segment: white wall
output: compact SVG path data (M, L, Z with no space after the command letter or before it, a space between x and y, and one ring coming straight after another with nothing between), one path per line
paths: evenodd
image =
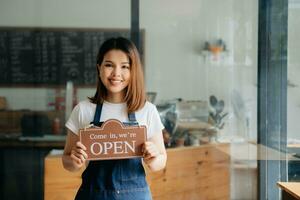
M256 139L256 134L257 90L256 86L257 80L257 28L258 8L257 1L249 0L242 1L238 0L188 0L183 2L179 0L154 0L150 1L141 1L141 15L140 19L141 25L146 31L146 81L149 90L158 92L158 100L173 99L178 97L189 100L208 100L208 97L213 94L225 100L226 110L230 113L225 132L234 136L238 135L245 136L251 139ZM205 41L212 41L220 38L223 39L227 45L230 55L223 60L218 62L206 62L201 53ZM232 99L231 95L234 90L239 92L242 99L245 105L243 119L238 118L233 114L233 110L231 105ZM248 131L245 130L246 116L250 123Z
M178 98L189 100L208 100L209 96L213 94L225 100L226 111L230 112L225 132L235 135L245 136L244 125L245 119L239 119L233 114L231 93L235 90L239 92L246 105L247 116L250 116L250 138L256 136L256 101L257 41L257 1L249 0L189 0L185 1L177 0L152 0L150 1L140 1L140 20L141 28L145 29L145 62L147 90L158 92L157 102ZM0 26L59 27L122 28L130 28L130 1L118 0L109 1L99 0L82 1L78 0L58 0L47 1L37 0L0 0ZM20 109L24 108L44 111L49 93L48 89L24 89L0 88L1 95L7 96L10 109ZM205 41L212 41L220 38L224 40L230 52L229 56L219 62L206 62L201 53ZM79 99L83 99L87 96L93 95L94 89L79 89ZM19 100L25 92L32 100Z
M49 1L45 0L0 0L0 26L12 26L55 27L79 27L112 28L130 28L130 0L114 0L110 1L102 0L91 0L87 1L77 0L53 0Z

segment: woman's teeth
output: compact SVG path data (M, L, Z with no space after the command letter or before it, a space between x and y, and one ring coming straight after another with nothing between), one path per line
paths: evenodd
M123 82L120 80L110 80L110 82L115 84Z

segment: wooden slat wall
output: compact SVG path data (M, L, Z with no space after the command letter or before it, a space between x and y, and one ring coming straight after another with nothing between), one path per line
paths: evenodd
M170 149L167 150L168 158L167 165L164 170L157 172L151 172L146 169L148 183L149 183L154 200L183 200L226 199L230 199L230 178L229 167L230 163L229 156L223 152L228 152L229 144L211 144L197 147L189 147ZM73 200L77 190L81 182L81 177L82 170L74 173L69 172L63 169L61 161L61 156L47 156L45 160L45 190L44 192L45 200Z

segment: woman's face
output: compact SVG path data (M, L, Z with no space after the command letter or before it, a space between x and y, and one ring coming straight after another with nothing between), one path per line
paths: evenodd
M113 102L122 102L125 95L125 89L128 85L130 81L130 64L128 56L122 51L120 50L110 50L105 54L102 62L101 65L98 65L99 70L100 74L100 78L103 84L106 88L108 92L107 100Z

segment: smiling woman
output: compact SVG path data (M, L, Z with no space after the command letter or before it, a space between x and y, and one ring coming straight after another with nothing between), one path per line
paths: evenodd
M89 199L100 200L111 199L135 199L148 200L152 199L150 190L145 177L145 172L142 163L148 166L151 171L158 171L165 167L167 158L162 136L163 125L160 119L159 114L155 106L146 100L146 94L144 86L144 79L140 62L139 55L135 46L132 42L124 38L111 38L104 42L99 49L97 63L98 80L96 94L88 101L82 101L74 108L66 125L68 132L64 153L62 159L64 168L70 171L77 171L88 165L82 176L82 184L75 198L76 200ZM107 162L103 160L94 160L86 162L94 157L102 154L107 155L110 151L114 154L127 153L135 153L136 150L135 145L138 141L123 140L115 141L115 139L126 139L129 133L123 133L118 130L117 134L104 125L111 119L115 119L120 121L128 127L130 126L135 127L142 125L147 128L147 141L145 133L141 142L138 147L140 154L136 157L126 157L126 159L117 159L108 158ZM79 130L87 126L89 122L97 126L101 126L104 122L103 129L105 133L109 132L109 136L108 140L103 142L94 141L90 143L85 142L84 138Z

